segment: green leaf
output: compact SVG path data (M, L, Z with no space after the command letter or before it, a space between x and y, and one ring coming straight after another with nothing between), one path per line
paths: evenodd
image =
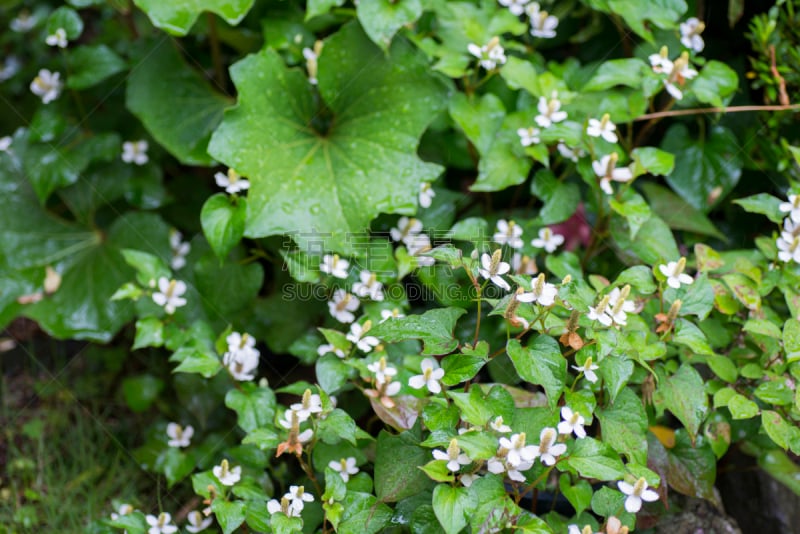
M693 438L697 436L700 426L708 414L709 409L707 396L705 392L703 380L697 371L689 364L683 364L676 373L665 380L661 380L656 391L665 408L681 421Z
M646 173L654 175L667 176L674 170L675 157L674 155L654 147L640 147L634 149L631 153L631 157L635 163L635 176Z
M107 46L102 44L94 46L81 46L71 50L67 57L70 73L66 81L67 87L74 89L84 89L95 85L127 68L126 62Z
M738 86L738 78L736 72L726 64L715 60L710 60L702 69L699 74L693 81L690 86L691 93L701 102L709 104L716 107L721 107L727 105Z
M222 193L217 193L208 199L203 205L200 216L202 226L204 234L216 256L222 261L229 253L241 240L244 234L246 215L246 199L227 195Z
M446 484L438 484L435 488L433 494L432 504L435 514L446 534L456 534L462 530L467 524L467 517L473 504L469 496L468 488L460 487L453 487Z
M569 475L562 475L559 479L559 488L561 492L568 500L575 510L575 513L579 515L590 506L593 494L593 490L591 484L587 481L579 478L574 484L570 484Z
M355 25L349 23L327 41L319 62L319 93L328 110L316 109L310 83L300 71L286 68L279 54L269 50L245 58L232 67L231 74L239 93L239 105L227 112L209 147L209 153L251 179L246 235L254 238L294 231L301 249L304 239L330 232L325 247L345 252L351 247L346 238L348 233L364 231L371 219L381 212L413 214L420 183L435 180L442 168L422 161L416 155L418 138L444 104L444 86L428 76L426 60L407 42L397 39L386 58ZM369 76L363 69L369 64Z
M210 378L214 376L222 369L222 365L218 357L211 351L193 347L186 347L178 350L170 359L172 361L180 361L179 365L173 369L174 374L179 372L200 374L206 378Z
M525 150L520 144L519 137L516 132L519 127L523 127L519 117L512 115L507 115L488 150L479 162L479 173L478 178L470 187L470 191L488 192L499 191L511 186L520 184L525 181L532 166L532 159L525 156Z
M514 56L509 56L506 63L500 71L500 75L511 89L524 89L535 97L551 96L541 89L539 84L538 77L535 66L530 62Z
M489 360L487 355L478 356L462 354L453 354L446 357L442 360L441 365L445 372L442 382L448 386L452 386L471 379L478 373Z
M171 278L171 272L164 261L156 255L138 250L130 249L121 249L120 252L126 263L135 269L137 281L143 286L147 287L153 282L162 277Z
M173 35L182 36L186 35L194 24L198 16L205 11L216 13L230 25L236 25L241 21L253 5L254 0L171 0L167 2L156 0L134 0L135 5L146 13L155 26Z
M624 217L627 221L631 239L635 239L639 230L648 220L652 214L649 206L641 196L631 190L627 190L624 201L619 201L614 198L609 199L609 204L613 211Z
M714 353L707 341L705 334L692 322L686 319L677 319L675 326L675 332L672 340L676 343L681 344L689 348L694 352L701 354L706 354L710 355Z
M239 426L245 431L250 432L260 427L271 427L276 409L276 398L274 393L269 387L262 387L250 382L240 384L240 389L230 389L225 397L225 405L237 413Z
M131 410L135 412L142 412L148 409L156 399L165 386L163 381L149 374L128 377L122 381L122 392L126 403Z
M745 305L749 310L759 310L761 303L761 299L758 290L754 281L748 277L737 272L725 274L722 278L725 283L738 301Z
M733 419L748 419L754 417L760 412L757 404L746 397L736 392L728 401L727 406L731 413Z
M325 354L316 361L315 368L315 374L321 388L330 395L337 394L347 382L351 373L351 368L338 357L333 354Z
M149 317L136 320L136 334L132 349L135 350L146 347L158 347L162 346L164 342L163 327L164 326L161 320L155 317Z
M461 92L457 92L449 102L449 114L481 155L487 154L503 122L505 115L505 108L501 100L491 92L481 96L473 96L471 99Z
M557 180L550 170L542 170L536 173L531 184L531 192L542 200L544 204L540 210L537 219L542 225L548 225L566 221L575 213L581 200L580 191L577 185Z
M318 430L318 435L319 439L328 444L335 444L344 440L356 446L356 441L357 427L355 421L344 411L337 408L332 411L326 418L319 423Z
M761 416L761 426L770 438L774 442L784 450L792 448L795 453L800 449L800 429L794 424L787 422L779 413L769 410L763 410Z
M323 15L329 12L334 7L338 7L344 4L344 0L308 0L306 4L306 14L305 19L308 20L316 16Z
M642 75L645 70L649 70L648 66L639 58L627 58L623 59L616 59L604 61L600 65L594 72L590 80L583 86L582 90L587 92L604 90L619 85L623 85L635 88L640 88L642 81Z
M652 214L641 226L636 234L635 240L630 238L630 229L626 220L621 217L612 217L611 224L611 233L617 245L621 251L630 253L645 263L652 265L658 263L664 263L680 256L678 248L673 235L666 223L659 216Z
M374 469L375 493L382 502L396 502L405 498L423 491L430 486L430 481L424 472L420 471L417 467L426 464L430 459L430 452L419 446L419 440L409 432L404 432L398 435L392 435L385 431L381 431L378 435Z
M648 435L651 461L657 471L666 473L666 481L671 488L685 495L707 499L716 502L714 485L715 481L717 460L706 439L702 436L698 437L696 442L692 442L691 438L684 430L680 429L675 432L675 446L666 450L652 433Z
M566 359L562 356L559 345L552 337L545 335L540 335L525 348L515 339L508 340L507 349L508 354L519 376L525 381L542 386L545 390L549 405L553 410L557 405L567 376Z
M711 355L707 357L706 362L713 372L719 377L727 382L731 383L735 382L738 377L738 371L735 365L728 356L720 355Z
M800 322L795 318L791 318L786 320L783 327L782 338L784 348L787 362L792 362L800 360Z
M203 304L212 315L224 317L252 303L262 285L264 277L263 267L258 263L245 263L230 261L221 266L215 257L208 253L198 260L194 266L196 287L203 297Z
M245 521L246 515L245 503L242 501L234 501L230 502L220 498L216 498L212 504L212 510L224 534L231 534Z
M646 295L654 293L658 287L653 279L652 271L648 267L641 265L637 265L624 270L619 275L616 280L615 285L622 287L628 283L638 292Z
M754 195L734 200L733 203L738 205L748 212L761 214L767 216L769 220L780 225L785 218L785 214L779 210L779 206L782 202L778 197L765 193L760 193Z
M630 358L623 355L616 355L610 354L603 359L599 371L604 380L604 383L609 393L611 401L614 402L617 396L627 383L634 371L634 366L633 362Z
M168 43L162 44L133 70L128 79L126 95L126 107L138 118L153 137L182 163L189 165L212 165L213 161L206 151L210 136L221 120L223 110L229 103L228 99L214 90L199 73L185 63L176 49ZM175 3L156 0L154 4L168 6Z
M653 42L653 36L645 21L650 21L656 26L663 29L673 29L677 27L677 23L683 14L687 11L688 7L684 0L640 0L633 2L626 0L607 0L608 10L622 17L632 30L649 42Z
M446 354L458 348L458 340L453 337L453 330L459 317L466 313L465 309L451 307L433 309L419 315L415 314L395 319L373 326L369 334L391 343L412 339L421 339L424 345L421 355L433 355Z
M701 211L697 210L680 197L665 187L650 182L642 184L642 188L652 210L660 217L674 230L684 230L717 238L723 241L727 241L727 237L720 232L717 228Z
M157 459L155 467L164 474L168 483L168 487L172 487L192 472L195 466L194 460L192 456L181 451L180 449L169 447Z
M460 220L453 225L447 234L451 239L475 242L480 242L488 238L488 224L485 219L477 217L469 217Z
M586 437L575 441L575 445L567 459L568 465L577 470L582 477L589 478L594 478L605 481L618 480L624 476L625 468L617 453L611 449L609 445L590 437Z
M447 469L447 462L444 460L432 460L423 466L418 467L432 480L438 482L452 482L455 478L453 474Z
M83 31L84 25L80 16L73 8L62 6L52 12L48 18L47 22L46 29L48 35L54 35L59 28L64 29L68 40L72 41L77 39Z
M718 201L726 196L739 181L743 164L738 140L730 130L720 126L711 128L705 139L695 140L690 134L687 127L682 124L674 124L665 134L662 148L668 152L682 155L676 160L674 171L667 177L667 181L674 191L693 207L704 212L710 210Z
M337 534L373 534L383 529L392 518L392 510L382 502L378 502L375 496L364 493L349 491L342 503L344 511L341 521L337 530ZM420 475L425 476L420 471Z
M393 36L400 28L417 20L422 13L423 9L421 0L375 0L357 4L357 17L364 30L373 42L385 50L389 47Z
M756 451L758 455L758 463L765 471L792 491L795 495L800 496L800 466L784 452L776 449L765 451Z
M641 400L628 388L624 388L615 399L612 405L604 409L598 410L597 414L601 427L604 441L618 452L627 455L629 461L642 465L647 465L647 441L646 434L648 426L648 420Z

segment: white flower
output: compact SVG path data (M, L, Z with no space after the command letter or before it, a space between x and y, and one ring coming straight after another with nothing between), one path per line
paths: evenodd
M664 73L668 75L672 73L673 69L673 63L668 56L668 48L663 45L659 53L651 54L648 58L651 64L652 70L657 73Z
M498 441L499 445L498 456L505 452L506 463L513 467L517 467L524 462L534 462L536 449L533 445L526 445L526 435L525 432L511 435L510 438L500 437Z
M705 24L695 17L691 17L685 22L680 24L681 42L685 47L699 53L704 49L704 41L700 35L705 30Z
M509 462L507 458L493 457L487 461L487 470L492 473L497 474L506 472L509 478L514 481L523 482L525 481L525 476L521 473L532 468L534 462L530 461L522 461L517 464L513 465Z
M405 317L405 315L401 313L398 308L395 308L391 310L385 309L381 310L381 318L380 324L390 319L393 319Z
M55 100L59 97L63 84L60 79L60 72L52 72L46 69L41 69L30 85L30 89L35 95L40 97L43 103L47 104Z
M499 245L507 245L512 248L521 248L525 243L522 239L522 227L517 224L513 221L507 221L504 219L500 219L497 223L497 230L492 238L493 241Z
M200 532L208 528L213 523L213 518L209 517L204 517L202 513L196 510L188 513L187 520L190 526L186 526L186 530L191 533L195 533Z
M597 383L598 378L595 372L599 367L598 365L594 364L591 357L587 357L584 364L581 366L575 365L571 367L579 372L583 373L587 380L592 383Z
M432 186L429 182L424 182L420 184L419 199L419 205L423 208L428 208L431 206L433 198L436 196L436 193Z
M538 268L534 259L526 255L523 255L518 252L516 252L512 255L511 266L514 273L532 275L538 273Z
M525 5L529 3L530 0L498 0L501 5L508 8L511 13L516 16L522 15L525 9Z
M520 138L520 142L523 147L529 146L533 144L538 144L540 141L540 129L533 127L526 128L518 128L517 133Z
M26 33L35 27L38 21L36 17L32 16L27 11L23 11L14 19L10 22L10 30L20 33Z
M271 499L267 504L267 509L270 514L273 515L277 513L282 513L289 517L295 517L299 516L302 509L299 511L293 506L291 500L284 496L280 502L276 499Z
M223 356L223 363L227 368L234 379L238 381L249 381L255 378L259 363L260 354L258 350L251 348L244 348L239 350L226 352Z
M610 326L613 324L613 320L611 316L608 312L608 303L607 299L603 299L596 307L589 306L589 311L587 314L588 318L593 321L598 321L605 326Z
M9 54L1 64L0 71L0 82L6 81L14 76L20 69L21 65L17 57Z
M381 357L379 361L371 363L366 368L375 375L375 379L378 384L382 384L388 381L397 374L397 369L394 367L387 364L385 357Z
M116 520L120 518L118 517L124 516L130 514L134 512L134 508L131 504L123 504L119 505L118 512L111 512L111 520Z
M332 316L340 322L345 323L352 323L355 319L353 312L357 310L360 304L358 298L347 292L343 289L338 289L334 292L332 300L328 302L329 311Z
M220 465L213 467L212 471L214 475L220 482L222 484L226 486L234 486L241 478L241 466L230 467L227 459L223 459Z
M555 285L545 282L545 273L540 273L538 277L532 281L532 291L519 294L515 297L521 302L535 302L543 306L550 306L555 302L555 298L558 294L558 290Z
M406 237L405 242L409 254L415 257L419 266L429 266L434 265L435 259L429 256L419 255L432 250L430 239L426 234L417 234L415 235Z
M553 38L557 35L555 30L559 22L555 16L549 15L547 11L540 11L540 6L536 1L526 6L525 10L530 19L531 27L530 32L532 36L542 38Z
M600 187L608 195L614 194L610 184L612 180L619 182L627 182L633 179L633 173L629 167L623 167L617 168L616 164L618 160L618 156L615 152L611 154L604 156L600 159L592 162L593 169L596 175L601 178L600 183Z
M659 499L659 495L655 491L648 489L648 484L644 478L640 477L634 485L632 485L624 481L619 481L617 485L620 491L628 496L625 501L625 509L630 513L636 513L641 509L642 501L652 502Z
M191 244L187 241L182 241L183 235L178 231L173 229L170 233L170 245L173 256L170 262L170 265L173 270L178 270L186 265L186 257L189 253L191 249Z
M307 47L302 49L302 53L306 61L306 68L308 72L308 77L309 81L312 85L316 85L318 82L317 78L318 62L318 53L312 49Z
M485 279L489 280L497 286L506 290L510 290L510 285L500 276L510 271L510 266L508 263L501 261L502 252L499 248L490 256L484 252L481 257L481 266L483 267L478 269L480 275Z
M439 382L444 375L444 370L440 368L438 362L431 358L425 358L421 363L422 374L413 376L409 380L408 385L416 390L425 387L432 393L437 394L441 392L441 386Z
M546 252L551 253L555 251L560 245L564 243L564 237L558 234L554 234L550 228L544 227L539 230L538 234L538 238L532 240L531 245L537 248L543 248Z
M800 264L800 235L797 235L798 228L792 222L788 216L784 221L784 231L782 231L776 242L778 250L778 257L780 261L785 262L794 261Z
M326 254L323 258L323 262L319 265L320 271L341 279L346 279L348 276L349 261L341 258L336 254L330 255Z
M658 267L660 272L667 277L667 284L671 287L677 289L683 284L689 285L693 283L693 278L683 272L685 267L686 260L683 256L677 261L672 261L667 263L666 265L662 264Z
M224 188L228 194L237 194L250 188L250 182L246 179L242 178L234 169L229 168L226 174L221 172L217 172L214 177L218 187Z
M630 286L626 285L622 290L615 288L608 294L608 307L606 313L611 317L613 322L617 325L626 325L627 318L626 314L635 311L635 302L631 300L627 300L630 290Z
M187 287L183 281L175 280L170 280L165 277L161 277L158 281L158 292L153 293L152 298L157 305L164 307L167 314L173 314L178 307L184 306L187 302L181 295L185 294Z
M317 394L312 394L310 389L306 389L303 395L301 403L294 403L289 407L292 411L296 412L300 420L306 420L313 414L321 413L323 409L320 396Z
M50 46L56 46L60 48L66 48L68 44L67 36L65 28L58 28L55 33L47 36L46 39L46 44Z
M612 121L611 123L609 114L604 114L600 120L592 118L589 119L586 131L587 134L592 137L601 137L610 143L616 143L618 138L615 132L616 126Z
M540 432L540 444L534 447L534 457L540 457L542 462L548 466L553 466L556 462L556 458L565 452L567 448L563 443L557 444L555 441L558 435L554 428L546 427Z
M304 486L290 486L289 491L283 496L291 501L291 505L298 512L302 511L306 502L313 502L314 498L312 494L305 492Z
M12 138L9 136L5 136L0 138L0 152L7 152L9 149L12 143Z
M124 163L133 163L140 166L146 164L149 160L147 153L149 146L147 140L140 140L136 141L127 141L122 144L122 153L121 158Z
M495 431L501 433L506 433L511 432L511 427L505 424L502 416L497 416L494 420L490 421L489 426Z
M172 519L170 514L161 512L157 517L153 515L147 515L145 519L150 527L148 530L148 534L172 534L178 531L178 527L171 524Z
M462 465L467 465L471 463L471 459L466 454L462 453L459 446L456 438L452 438L446 451L436 449L432 451L433 457L437 460L442 460L447 462L446 466L448 470L454 473L459 471Z
M498 64L501 65L506 62L506 58L503 47L499 43L499 37L493 37L487 44L481 47L471 42L467 47L470 54L479 59L480 64L484 69L489 70L495 69Z
M380 340L373 336L366 335L372 325L371 321L367 320L363 326L355 322L351 324L350 331L347 335L346 338L353 343L362 351L368 353L380 344Z
M464 487L470 487L473 483L477 479L481 478L480 475L474 474L463 474L459 476L459 480Z
M577 438L586 438L586 432L584 428L585 418L579 413L574 411L566 405L561 408L561 415L563 419L558 425L557 428L559 434L570 434L574 432Z
M579 158L584 155L584 151L579 148L571 148L567 146L564 142L559 142L557 145L557 150L561 156L574 162L577 162Z
M539 113L534 120L541 128L547 128L553 124L563 121L567 118L567 113L563 111L560 111L561 103L558 99L558 94L555 90L549 100L545 96L540 97L537 108Z
M171 422L167 424L166 432L169 438L168 446L178 448L187 447L190 445L190 441L194 433L194 430L192 426L188 425L184 428L178 423Z
M346 355L343 350L339 349L335 347L331 344L323 344L318 347L317 352L319 356L322 356L329 353L334 353L338 358L345 359Z
M800 195L790 194L788 197L788 202L782 202L779 206L779 211L783 213L789 213L789 216L793 222L797 223L800 222Z
M353 293L362 298L367 297L375 301L384 301L383 284L378 281L375 274L367 270L362 270L359 275L360 281L353 284Z
M348 482L351 475L355 475L360 471L356 464L357 462L355 457L348 457L346 458L341 458L338 462L333 460L329 462L328 466L332 469L340 474L344 482Z
M398 221L398 227L390 229L390 237L396 242L400 242L407 243L407 240L411 239L422 232L423 226L419 220L403 216Z
M297 424L301 423L305 421L310 417L310 413L308 412L301 413L291 409L284 411L283 418L278 421L279 425L288 430L292 429L296 420Z
M248 349L255 349L256 342L255 338L247 333L241 333L233 331L226 338L227 347L229 352L235 352L244 351Z
M593 529L592 529L591 525L585 525L583 529L581 529L575 524L569 524L568 527L568 534L604 534L602 533L594 533ZM608 532L611 533L610 529Z

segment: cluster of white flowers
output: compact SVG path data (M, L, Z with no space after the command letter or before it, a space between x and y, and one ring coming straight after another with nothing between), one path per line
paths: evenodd
M592 162L592 167L595 173L600 179L600 187L607 195L613 195L613 189L611 186L611 181L623 182L623 183L631 181L633 178L632 170L628 167L616 167L618 156L617 152L613 152L609 155L605 155L598 160Z
M545 273L540 273L537 278L533 279L530 292L523 292L516 295L516 299L521 302L532 303L536 303L542 306L551 306L555 301L558 291L557 287L553 284L546 282Z
M178 531L178 527L174 525L171 514L164 512L155 515L149 514L145 516L145 520L148 526L147 534L172 534ZM211 517L206 517L201 513L197 511L192 511L187 516L188 527L187 525L186 530L191 533L197 533L207 529L212 524L213 520ZM116 512L110 514L111 521L115 521L122 517L133 513L137 510L130 504L121 504Z
M538 445L527 445L526 440L526 433L512 434L509 438L500 437L498 441L499 445L495 456L487 461L487 470L492 473L497 474L505 473L512 480L524 483L525 477L522 473L532 468L537 457L545 466L552 466L556 463L557 457L565 453L567 448L564 443L557 443L558 433L555 428L547 427L540 432L540 441Z
M339 257L336 253L332 255L325 255L322 262L319 267L321 272L328 274L336 278L345 279L348 277L348 270L350 265L349 261Z
M447 461L446 466L448 470L454 473L460 471L461 467L465 465L469 465L472 461L467 455L462 452L458 444L458 439L452 438L446 450L433 449L432 454L435 460Z
M359 275L360 281L353 284L353 292L358 296L364 298L369 298L374 301L384 301L383 284L377 280L377 275L367 270L362 270Z
M664 75L663 82L668 93L676 100L681 100L684 94L680 88L685 84L686 80L692 79L698 75L698 72L691 67L688 52L683 52L678 58L673 61L669 59L668 52L668 48L664 45L658 54L653 54L648 57L654 72Z
M477 58L481 66L487 70L493 70L499 65L503 65L507 60L504 49L501 45L498 37L493 37L487 44L480 46L474 43L470 43L467 48L469 53Z
M532 2L525 7L525 11L529 18L531 26L530 33L533 37L542 38L552 38L556 37L556 29L559 23L558 18L542 10L538 2Z
M267 509L270 514L282 513L289 517L298 517L304 509L305 503L309 503L314 501L313 495L305 491L304 486L291 485L287 493L283 495L280 501L276 499L271 499L267 504Z
M415 389L427 388L430 393L437 394L442 390L440 382L444 375L444 370L440 368L438 362L432 358L424 358L421 363L421 368L422 374L416 375L409 378L409 386Z
M621 291L620 288L614 288L611 292L601 299L595 307L589 306L588 319L599 322L605 326L625 326L627 323L627 314L635 311L636 307L634 301L626 299L630 291L630 286L626 285Z
M705 30L705 24L695 17L691 17L684 22L680 24L681 42L685 47L698 53L703 51L704 47L704 41L700 34Z
M787 202L782 202L779 206L780 212L788 214L783 222L783 228L776 242L779 260L786 263L793 261L800 264L800 195L794 194L789 194Z
M246 333L233 332L226 337L227 349L223 356L223 363L227 368L232 377L238 381L249 381L255 378L259 363L260 355L260 351L255 348L256 341L253 337Z
M368 335L369 330L371 329L372 323L369 319L362 325L356 322L351 324L350 331L347 335L346 338L357 346L358 349L365 353L369 353L380 344L380 340L374 336Z
M182 268L186 265L186 257L189 253L191 249L191 244L187 241L183 241L183 235L177 229L172 229L169 236L170 246L173 256L170 261L170 265L173 270L178 270Z
M568 116L567 112L560 110L562 104L558 97L558 91L553 91L549 99L543 96L539 98L537 107L538 113L534 120L538 126L545 129L555 124L566 120ZM542 132L537 128L532 126L527 128L518 128L517 133L520 138L520 143L526 147L540 142L539 136Z
M250 182L246 179L241 177L239 173L230 167L226 173L218 172L214 176L217 186L222 188L229 194L237 194L247 190L250 188Z
M152 294L152 299L158 306L162 306L167 314L173 314L177 308L186 305L187 301L183 296L187 290L185 282L178 280L171 280L165 277L160 277L157 283L158 290Z
M164 512L158 514L158 516L152 515L148 515L144 518L149 526L148 534L173 534L178 531L178 527L172 523L172 519L171 514Z
M374 399L378 399L381 404L387 408L391 408L395 405L391 397L395 396L401 389L401 383L392 379L397 375L397 369L387 363L386 359L382 356L378 361L372 363L367 366L368 371L374 375L371 380L373 383L373 387L365 390L365 394Z
M140 140L136 141L127 141L123 143L121 158L124 163L132 163L140 166L146 164L149 160L147 152L149 147L147 140Z
M339 322L349 324L356 320L353 312L359 308L360 304L359 299L342 288L336 290L328 304L330 314Z
M423 227L422 222L417 219L403 216L398 221L398 225L390 230L390 235L393 241L398 242L402 242L406 247L409 254L416 257L418 266L432 266L435 262L434 258L420 255L432 249L431 242L427 234L422 233Z
M523 229L512 220L507 222L505 219L499 219L496 224L496 231L493 236L493 241L501 246L506 245L514 249L518 249L523 247L524 243L522 239Z

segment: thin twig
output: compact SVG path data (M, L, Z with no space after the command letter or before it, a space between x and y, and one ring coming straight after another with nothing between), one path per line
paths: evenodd
M755 111L783 111L800 109L800 104L792 104L790 105L751 105L723 107L699 108L679 110L673 110L650 113L639 116L632 120L635 122L672 116L682 116L703 114L720 113L750 112Z

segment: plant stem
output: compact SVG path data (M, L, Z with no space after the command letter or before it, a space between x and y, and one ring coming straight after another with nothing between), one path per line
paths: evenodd
M632 120L635 122L667 117L717 113L730 113L760 111L779 111L800 110L800 104L792 104L788 105L750 105L722 107L700 108L677 110L668 110L645 114Z

